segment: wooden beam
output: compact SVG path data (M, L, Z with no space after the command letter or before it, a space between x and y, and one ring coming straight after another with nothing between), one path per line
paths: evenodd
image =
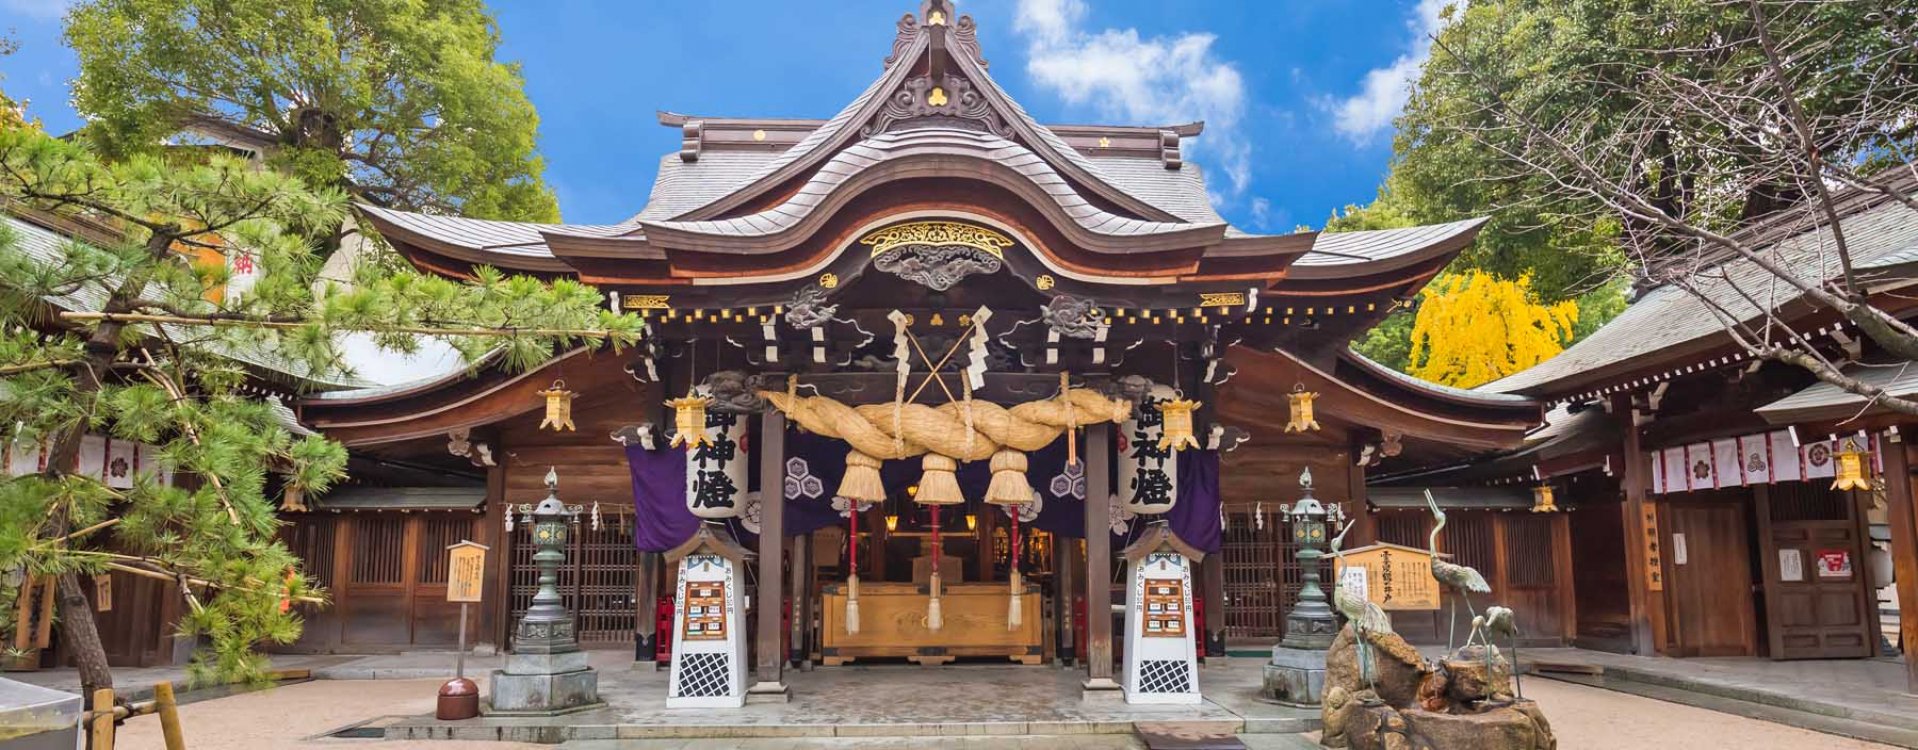
M750 689L749 693L785 695L786 688L782 680L783 656L781 652L782 634L784 524L780 488L783 481L785 420L783 413L770 409L760 415L762 429L758 446L760 479L763 496L776 499L761 505L758 559L757 624L755 658L757 684Z
M1074 572L1076 565L1074 550L1077 546L1071 538L1055 535L1052 547L1053 570L1056 581L1053 600L1058 631L1057 654L1062 665L1069 665L1079 656L1075 647L1075 597Z
M812 534L797 536L790 552L790 587L792 606L788 639L791 655L788 661L795 668L810 669L808 636L813 602L811 582L812 554ZM783 503L783 493L766 493L761 496L770 496Z
M1909 692L1918 692L1918 506L1918 496L1914 495L1910 447L1900 442L1892 442L1894 436L1886 436L1883 440L1884 477L1894 564L1894 574L1900 611L1900 641Z
M1111 425L1101 422L1086 427L1087 498L1085 504L1086 594L1086 643L1084 648L1087 679L1083 686L1090 690L1110 690L1119 688L1114 681L1111 604L1112 556L1110 545L1110 505L1105 500L1110 494Z

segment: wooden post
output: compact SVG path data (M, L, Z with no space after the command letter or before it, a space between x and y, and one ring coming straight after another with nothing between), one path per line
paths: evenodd
M1099 691L1120 689L1114 678L1111 611L1112 553L1110 547L1110 478L1111 424L1100 422L1086 427L1087 492L1085 506L1086 590L1087 643L1084 648L1087 678L1084 689Z
M1918 496L1914 496L1909 448L1889 434L1881 441L1889 522L1894 564L1894 576L1899 604L1900 643L1909 692L1918 692L1918 507ZM1873 607L1873 622L1877 618Z
M1201 654L1208 657L1225 657L1226 626L1223 560L1221 553L1206 555L1200 563L1204 600L1205 631Z
M789 662L794 668L806 669L810 667L809 656L810 652L807 636L810 631L812 602L811 577L812 538L810 533L802 537L797 537L790 551L791 598L792 602L788 640L791 652ZM783 500L783 495L774 492L774 496Z
M161 682L154 685L155 707L162 729L166 750L185 750L182 727L179 719L177 702L171 682Z
M1629 394L1622 394L1613 399L1613 417L1621 421L1623 437L1623 470L1621 484L1624 499L1621 508L1625 540L1628 597L1634 653L1645 656L1658 654L1659 637L1664 621L1662 592L1651 590L1645 550L1648 531L1644 522L1646 511L1655 509L1655 503L1647 497L1650 485L1650 466L1641 443L1640 428L1635 424L1634 411Z
M1078 656L1075 649L1075 605L1077 588L1074 584L1075 552L1076 543L1071 538L1054 535L1051 549L1053 562L1055 623L1058 629L1057 653L1062 665L1071 665Z
M782 486L783 482L785 417L777 409L769 409L761 415L762 430L758 444L761 496L772 500L762 501L759 533L757 619L755 658L757 684L749 688L749 701L756 695L778 695L782 701L788 690L782 681L783 657L781 651L784 572L782 568L784 535Z
M635 577L635 597L637 601L638 615L635 632L635 662L657 666L657 623L658 617L657 606L660 553L642 551L637 554Z
M90 731L90 750L112 750L114 746L115 720L114 692L113 688L98 688L92 692L92 711L89 723Z

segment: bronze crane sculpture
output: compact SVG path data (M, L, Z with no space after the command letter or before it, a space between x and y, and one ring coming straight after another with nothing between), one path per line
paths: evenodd
M1491 589L1482 575L1471 567L1453 563L1440 559L1437 549L1437 540L1440 532L1446 523L1446 514L1440 509L1431 492L1428 488L1424 494L1436 521L1429 534L1428 545L1431 573L1438 583L1456 592L1465 601L1469 615L1478 616L1469 599L1469 593L1490 593ZM1455 648L1456 614L1457 598L1448 612L1448 650Z
M1496 651L1490 636L1494 634L1504 635L1511 647L1512 656L1510 661L1515 697L1522 698L1518 662L1518 640L1519 632L1516 622L1515 613L1512 609L1497 605L1488 606L1483 616L1474 618L1475 632L1485 650L1486 675L1492 674L1492 659Z
M1350 621L1354 630L1354 638L1360 675L1368 687L1374 687L1374 670L1367 638L1372 633L1393 633L1391 621L1383 609L1363 594L1346 585L1347 578L1341 573L1335 585L1332 600L1335 609ZM1342 542L1356 521L1348 520L1335 538L1330 541L1329 546L1333 558L1341 563L1343 559Z

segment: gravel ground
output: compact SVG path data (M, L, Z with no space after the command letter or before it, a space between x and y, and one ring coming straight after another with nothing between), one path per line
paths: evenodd
M457 742L433 741L380 742L360 740L307 740L312 736L383 715L429 713L435 708L436 692L443 679L424 680L313 681L187 704L180 708L184 738L190 750L247 750L353 748L366 750L550 750L550 746L482 741ZM116 748L127 750L163 750L164 743L157 717L147 716L129 720L117 734Z
M181 707L187 744L194 750L242 750L354 748L366 750L541 750L548 746L489 742L308 740L315 735L378 716L394 714L419 714L432 711L438 680L377 680L373 681L315 681L191 704ZM1616 750L1651 747L1736 748L1743 750L1893 750L1888 746L1847 739L1761 721L1595 688L1542 679L1525 681L1527 695L1541 702L1564 750ZM128 750L163 750L157 719L142 716L122 727L117 745Z

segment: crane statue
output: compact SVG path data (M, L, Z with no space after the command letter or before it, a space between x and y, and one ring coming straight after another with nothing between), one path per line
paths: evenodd
M1436 521L1429 534L1428 545L1431 573L1440 584L1451 589L1464 599L1470 615L1478 616L1469 599L1469 593L1490 593L1491 589L1482 575L1471 567L1444 561L1438 556L1437 543L1438 535L1446 523L1446 514L1440 509L1431 492L1428 488L1424 494ZM1456 612L1457 601L1455 598L1448 613L1448 650L1455 648Z
M1376 633L1389 634L1393 632L1390 619L1380 606L1370 600L1366 595L1347 586L1345 577L1342 573L1335 585L1332 599L1334 608L1352 623L1360 676L1368 688L1374 688L1374 667L1370 654L1368 635ZM1342 542L1356 521L1348 520L1329 544L1332 557L1341 563L1343 559Z
M1485 650L1486 671L1488 675L1492 673L1492 659L1496 652L1490 636L1496 634L1505 636L1512 649L1511 664L1511 671L1516 698L1522 698L1522 687L1519 682L1518 653L1517 641L1519 634L1514 611L1507 607L1492 605L1487 608L1483 615L1474 618L1474 631Z

